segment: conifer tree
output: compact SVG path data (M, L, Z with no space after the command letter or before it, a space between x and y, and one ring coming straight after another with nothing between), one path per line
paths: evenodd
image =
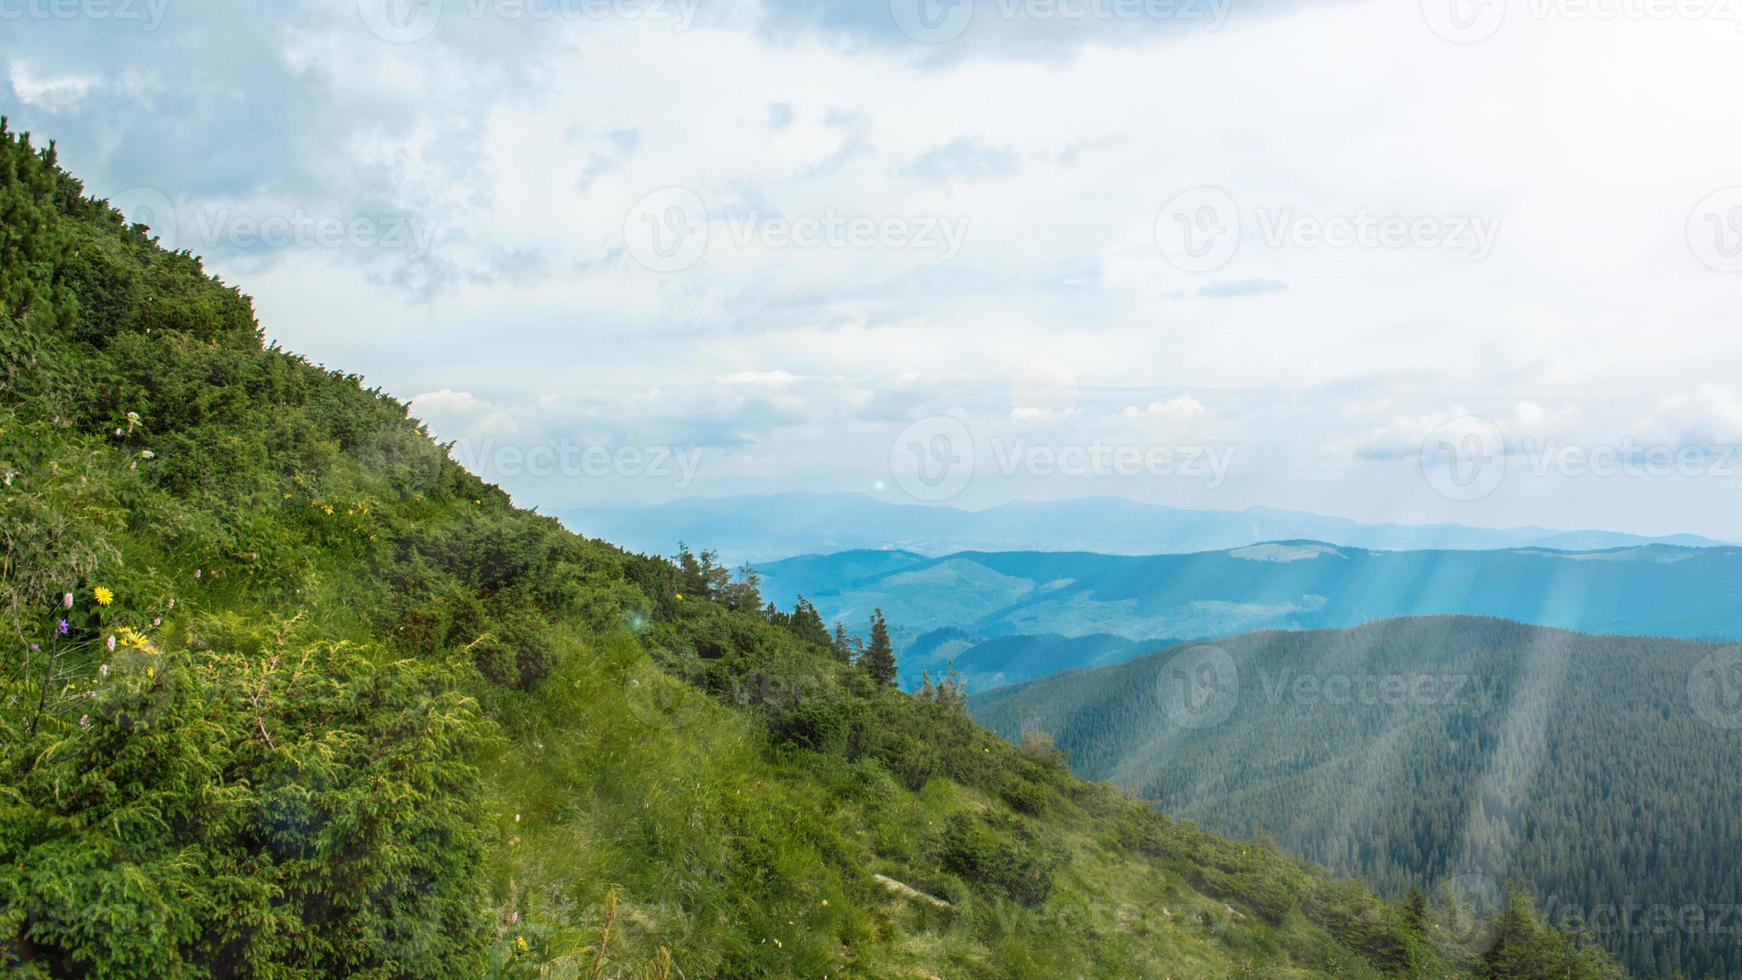
M869 643L857 662L877 682L883 684L894 684L897 673L897 665L886 622L881 609L877 607L872 614Z
M837 619L832 644L836 659L842 663L852 663L856 658L860 645L858 640L847 632L844 622Z

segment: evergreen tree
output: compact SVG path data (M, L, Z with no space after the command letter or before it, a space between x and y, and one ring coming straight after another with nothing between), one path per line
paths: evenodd
M857 657L861 645L857 639L847 632L844 622L837 620L835 627L832 645L836 659L842 663L852 663Z
M736 580L718 589L714 595L723 600L728 607L737 611L756 611L763 605L760 593L760 576L752 566L746 564L740 567ZM712 553L704 552L704 558L709 557Z
M789 629L802 640L825 649L832 649L834 644L827 627L816 606L800 595L796 600L794 610L789 619Z
M897 673L897 665L886 622L881 609L877 607L872 614L870 630L870 641L857 663L876 681L882 684L894 684Z

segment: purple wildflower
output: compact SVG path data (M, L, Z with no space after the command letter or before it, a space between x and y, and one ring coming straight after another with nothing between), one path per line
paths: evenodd
M41 651L40 645L35 643L30 643L30 651L34 653Z
M67 636L69 632L69 625L67 620L63 618L59 620L57 630L60 636Z

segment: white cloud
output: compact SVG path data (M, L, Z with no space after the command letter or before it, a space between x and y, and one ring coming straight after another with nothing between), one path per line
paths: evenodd
M8 81L13 91L25 105L51 112L62 112L73 109L101 83L96 76L68 74L56 76L39 75L32 67L21 61L14 61L8 67Z
M1333 439L1323 444L1323 454L1336 458L1381 461L1420 458L1434 437L1459 438L1476 434L1498 440L1508 453L1526 452L1568 441L1580 419L1577 409L1569 406L1551 409L1527 400L1486 413L1473 411L1460 405L1418 414L1397 415L1381 425L1360 434Z
M1187 395L1164 401L1150 403L1143 407L1128 406L1118 413L1117 421L1128 423L1140 423L1153 421L1172 422L1182 422L1201 418L1208 414L1208 410L1197 398Z
M1633 427L1629 434L1654 446L1706 448L1742 446L1742 396L1731 388L1711 383L1701 383L1688 392L1662 396L1653 414Z
M981 430L1081 440L1102 432L1241 441L1240 475L1211 505L1317 507L1372 518L1447 517L1415 474L1372 463L1412 457L1435 428L1471 412L1491 416L1512 442L1584 430L1696 442L1742 438L1742 413L1723 381L1742 371L1731 320L1742 299L1742 277L1713 274L1688 248L1689 209L1717 188L1742 183L1742 132L1729 125L1735 39L1708 23L1515 17L1483 44L1449 45L1428 30L1415 3L1242 6L1216 34L1176 24L1062 26L980 15L959 43L924 49L902 43L883 7L815 10L767 0L679 31L655 22L451 18L425 42L387 46L368 34L349 0L165 19L150 44L87 24L12 24L0 50L18 126L61 139L62 159L102 194L148 185L197 208L420 217L435 232L426 257L354 249L214 250L212 268L255 295L266 331L284 345L416 398L441 434L706 445L725 455L708 469L735 490L871 486L886 467L889 439L914 418L952 413ZM951 220L966 230L957 255L920 247L781 247L733 232L741 215L767 220ZM1282 216L1319 228L1364 215L1415 221L1497 220L1491 255L1454 248L1310 246L1264 234ZM625 221L636 202L665 187L689 188L708 207L707 244L695 265L669 275L643 269L625 249ZM1240 245L1226 266L1200 274L1171 266L1156 246L1157 212L1183 190L1219 186L1235 203ZM1677 507L1668 481L1653 511L1742 532L1730 503ZM1489 500L1493 521L1560 521L1546 497ZM1638 499L1592 496L1587 513L1615 525L1637 520ZM1174 494L1171 485L1048 486L1047 493ZM982 504L1032 491L1014 483L973 487Z

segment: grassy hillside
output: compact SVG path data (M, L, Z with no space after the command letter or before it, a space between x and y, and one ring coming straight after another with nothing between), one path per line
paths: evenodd
M1742 796L1742 709L1734 700L1742 659L1737 648L1661 639L1588 636L1489 619L1429 618L1385 621L1348 630L1250 634L1164 651L1121 666L1063 675L988 693L974 700L975 718L1014 738L1029 729L1051 732L1079 774L1115 781L1213 829L1245 835L1262 826L1289 851L1366 878L1391 895L1469 873L1530 883L1552 923L1579 917L1640 976L1742 977L1742 925L1734 920L1742 895L1742 822L1735 805Z
M6 133L0 140L0 619L7 636L0 664L0 964L17 976L968 977L1609 976L1604 959L1547 930L1521 899L1482 923L1453 901L1388 903L1272 848L1213 837L1109 789L1075 780L1045 743L1014 746L971 724L956 697L906 697L835 656L803 617L766 616L755 590L694 559L674 564L571 535L463 471L392 398L264 343L248 301L185 254L168 254L20 139Z

